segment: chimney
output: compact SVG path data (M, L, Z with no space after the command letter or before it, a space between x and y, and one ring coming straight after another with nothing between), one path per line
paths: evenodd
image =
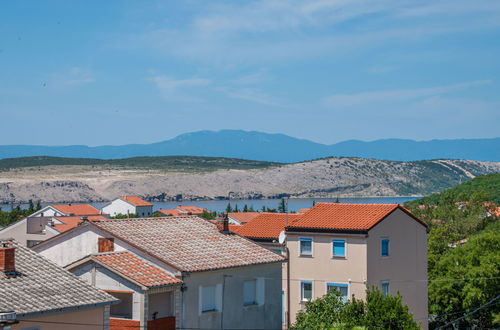
M7 242L4 242L0 243L0 272L4 272L6 273L11 272L15 272L15 247L10 244Z
M229 232L229 225L227 212L222 219L218 219L216 224L218 229L221 233L228 234Z

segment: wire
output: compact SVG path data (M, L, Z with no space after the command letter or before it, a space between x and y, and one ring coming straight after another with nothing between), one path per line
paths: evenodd
M500 297L500 295L498 295L485 304L477 308L463 316L450 322L449 322L446 324L435 329L438 330L443 329L448 326L454 324L452 323L458 322L463 319L477 312L482 309L486 308L487 307L495 301L499 299Z

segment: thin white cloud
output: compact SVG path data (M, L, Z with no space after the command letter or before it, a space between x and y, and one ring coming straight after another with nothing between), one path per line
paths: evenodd
M427 88L388 90L348 94L335 94L328 96L323 99L323 104L335 108L341 108L366 105L370 105L384 103L391 104L421 99L455 92L473 87L491 83L487 80L482 80L480 81L474 81L450 85Z
M196 87L205 86L211 84L211 80L203 78L178 79L174 79L170 77L161 75L159 76L155 76L150 79L156 86L161 93L165 96L175 96L178 92L182 90Z
M51 87L61 88L68 87L72 87L76 86L83 85L95 82L95 77L94 72L89 69L75 66L61 73L52 74L49 78L47 83L43 83L44 85L47 84Z
M268 95L260 89L256 88L244 88L238 89L221 87L216 89L223 93L227 96L234 99L238 99L265 105L282 107L286 106L282 101L274 97Z

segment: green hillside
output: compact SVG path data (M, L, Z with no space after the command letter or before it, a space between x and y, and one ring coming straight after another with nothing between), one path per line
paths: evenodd
M10 158L0 160L0 170L7 170L26 167L59 166L84 166L107 167L118 168L147 169L190 172L193 171L210 171L222 169L257 169L280 165L280 163L239 159L234 158L212 157L180 156L138 157L106 160L89 158L70 158L43 156Z
M500 173L492 173L485 175L479 176L471 180L451 188L447 189L440 193L434 194L408 203L408 205L429 204L438 204L444 200L454 202L468 201L472 195L476 195L480 194L482 199L500 204Z

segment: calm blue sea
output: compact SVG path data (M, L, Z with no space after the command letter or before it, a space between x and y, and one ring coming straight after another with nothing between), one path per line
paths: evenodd
M270 208L277 208L280 201L279 199L264 199L260 200L230 200L232 201L222 200L195 201L175 202L154 202L154 211L160 208L167 209L173 208L178 205L192 205L202 207L211 211L224 212L229 201L230 202L233 208L237 205L240 210L244 207L245 203L248 207L252 206L256 210L261 210L263 206ZM415 197L377 197L375 198L339 198L339 201L343 203L372 203L376 204L391 203L404 203L404 202L416 199ZM288 209L292 212L304 208L308 208L312 206L314 202L335 202L336 198L294 198L288 200ZM0 204L1 209L8 212L11 208L11 204ZM90 203L98 208L102 207L105 203ZM28 205L21 205L25 209ZM45 206L46 204L41 204Z

